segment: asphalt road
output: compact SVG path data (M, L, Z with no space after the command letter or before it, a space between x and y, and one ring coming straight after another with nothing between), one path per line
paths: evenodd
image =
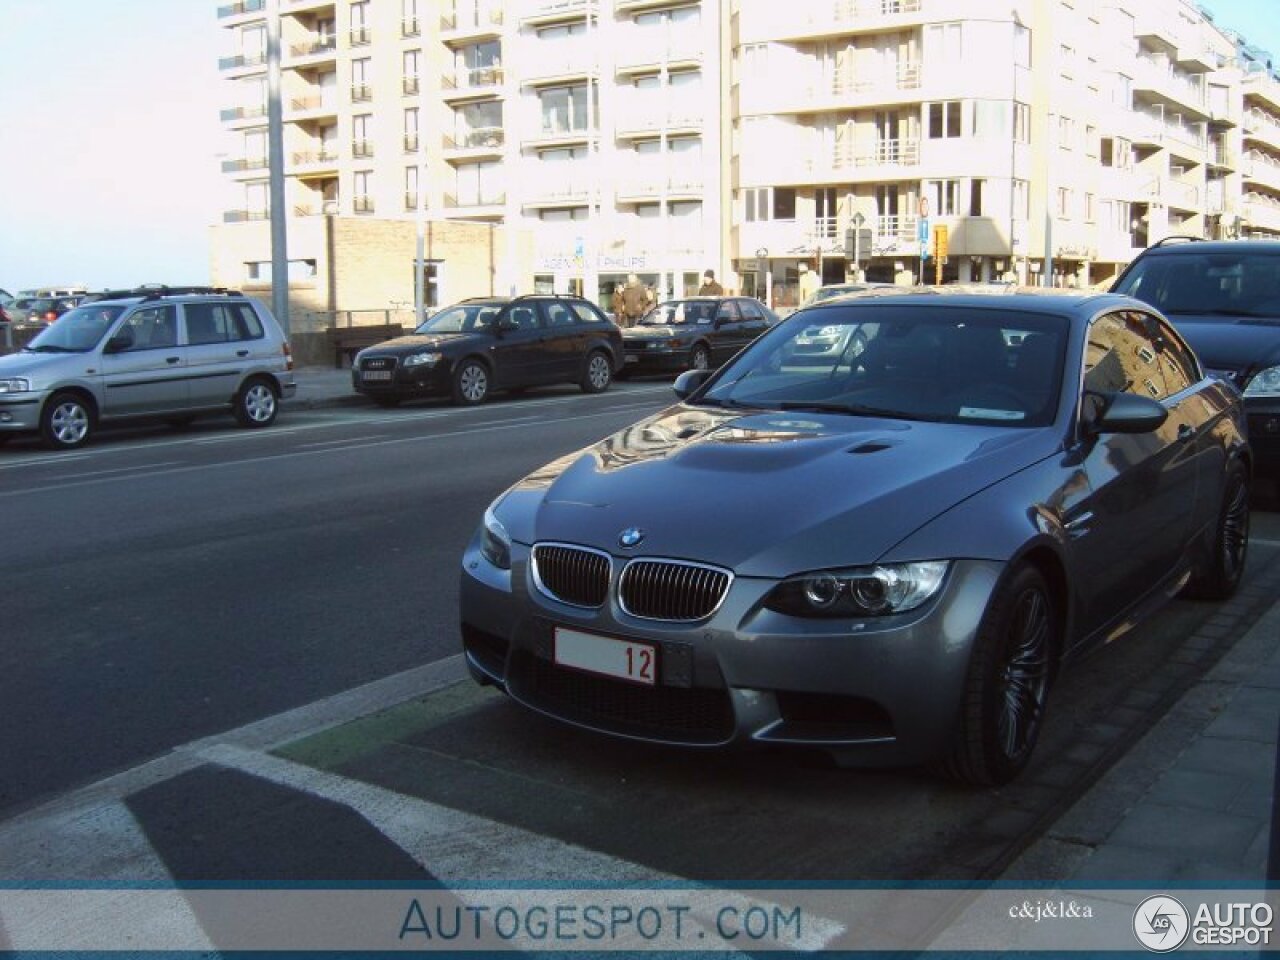
M81 453L55 456L18 441L0 453L0 504L14 578L4 601L4 642L0 647L0 817L184 744L455 653L457 560L487 501L528 470L655 410L671 398L667 383L641 380L593 398L565 388L464 411L437 404L287 413L273 429L250 433L216 422L178 434L161 427L104 436ZM1183 640L1221 612L1216 605L1176 602L1132 634L1065 674L1055 692L1037 759L1023 781L1002 791L966 791L915 772L836 770L802 755L716 756L625 743L566 729L467 683L432 697L390 725L317 744L308 761L415 797L697 880L966 877L988 872L1146 726L1207 663L1173 654ZM1255 513L1248 587L1280 559L1280 514ZM195 783L181 801L166 795L156 808L176 817L213 788ZM224 786L228 800L249 787L239 779ZM245 845L261 861L261 837Z
M457 652L456 599L459 558L487 503L516 479L547 460L588 444L670 401L668 383L625 384L600 398L558 388L464 410L431 403L388 412L369 408L285 412L270 430L244 432L227 420L202 422L181 433L162 427L102 434L75 454L46 453L32 441L16 440L0 452L0 506L11 574L4 596L0 658L0 814L152 757L169 748Z

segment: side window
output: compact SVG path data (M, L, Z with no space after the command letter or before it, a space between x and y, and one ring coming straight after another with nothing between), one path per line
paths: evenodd
M748 327L753 330L762 329L767 326L767 321L763 312L758 303L750 299L743 299L736 302L747 323Z
M1157 343L1160 348L1160 362L1164 372L1164 377L1169 394L1175 394L1199 382L1202 376L1197 358L1176 333L1164 321L1152 318L1159 332Z
M212 303L189 303L184 306L187 335L187 341L190 346L224 342L228 339L225 327L225 315Z
M604 315L590 305L584 302L571 301L569 305L582 322L597 324L605 323L607 319Z
M1148 315L1133 311L1118 311L1100 317L1090 328L1085 360L1085 389L1095 393L1128 392L1162 401L1168 394L1156 346L1147 333Z
M737 305L734 301L726 301L720 305L717 315L717 319L721 321L731 322L740 320L741 318Z
M225 310L230 316L231 320L230 326L231 340L244 340L261 339L266 335L260 319L257 313L249 303L229 303L219 309Z
M170 305L144 308L136 311L125 322L122 329L128 329L133 335L133 343L128 351L134 351L172 347L177 344L176 321L176 309Z
M553 328L575 325L578 320L565 304L558 302L551 302L546 305L546 314L549 326Z
M508 313L507 318L517 330L527 331L536 329L542 326L540 315L539 305L535 303L526 303L513 306Z

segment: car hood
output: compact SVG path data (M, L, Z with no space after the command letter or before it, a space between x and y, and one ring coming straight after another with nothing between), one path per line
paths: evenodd
M1204 367L1215 370L1255 370L1280 363L1280 324L1260 322L1247 317L1214 316L1210 317L1177 313L1170 315L1170 320L1197 353Z
M408 353L422 350L443 349L451 345L469 341L487 339L484 334L470 333L429 333L419 334L415 333L394 338L367 348L365 352L379 352Z
M770 412L747 415L680 405L642 421L585 450L548 465L512 488L498 507L498 517L518 542L567 541L621 554L618 539L622 530L637 526L645 535L634 554L699 560L729 567L744 576L782 576L808 569L872 563L921 526L964 499L1055 452L1061 446L1052 430L909 422L874 418Z
M19 352L0 356L0 377L17 377L39 372L46 372L53 366L71 359L72 363L82 362L92 355L83 353L49 353Z

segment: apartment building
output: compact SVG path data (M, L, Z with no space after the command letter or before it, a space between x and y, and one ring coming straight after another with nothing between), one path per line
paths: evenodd
M424 258L430 300L529 289L581 292L606 305L613 286L634 271L664 295L689 293L709 266L732 287L790 306L801 262L831 281L859 272L872 280L1017 280L1083 286L1106 281L1148 243L1173 233L1221 237L1280 232L1280 84L1239 55L1239 42L1184 0L749 0L244 0L218 10L232 56L226 57L229 204L214 239L215 280L243 285L263 278L267 243L266 54L268 15L279 6L291 281L329 309L371 308L412 297L416 236L431 236ZM359 273L344 269L342 253L364 246ZM929 258L941 227L946 233L946 258ZM846 256L851 228L857 237L861 263Z

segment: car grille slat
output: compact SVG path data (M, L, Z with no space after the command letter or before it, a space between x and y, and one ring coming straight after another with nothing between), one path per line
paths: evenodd
M590 608L600 608L607 598L610 579L610 557L601 552L564 544L536 544L532 551L535 583L541 591L552 598L571 605Z
M728 571L709 566L681 561L649 559L637 559L630 562L623 571L619 584L619 601L623 610L630 615L643 619L684 622L706 619L717 610L727 594L733 576Z

